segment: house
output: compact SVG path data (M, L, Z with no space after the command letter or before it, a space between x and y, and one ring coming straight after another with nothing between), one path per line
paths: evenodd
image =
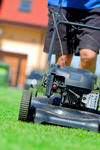
M48 14L47 4L47 0L42 0L44 1L38 0L0 0L0 60L4 61L6 63L10 66L11 86L14 86L23 87L26 78L30 73L32 70L37 69L44 70L46 64L47 56L43 51L44 42L45 38L46 28L48 20L47 14Z

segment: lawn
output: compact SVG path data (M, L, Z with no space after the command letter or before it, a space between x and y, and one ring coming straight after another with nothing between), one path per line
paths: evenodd
M22 94L22 90L8 88L6 87L0 87L0 150L95 150L100 149L100 133L97 133L80 129L75 129L63 127L48 125L40 125L18 121L18 116L21 98Z

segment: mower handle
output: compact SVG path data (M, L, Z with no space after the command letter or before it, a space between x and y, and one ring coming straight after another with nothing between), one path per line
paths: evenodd
M59 21L57 24L57 26L61 24L70 25L81 27L83 27L96 30L100 30L100 27L97 27L83 24L76 23L68 21Z

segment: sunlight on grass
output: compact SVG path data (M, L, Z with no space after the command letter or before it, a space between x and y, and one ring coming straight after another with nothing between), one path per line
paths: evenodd
M30 123L18 121L18 116L20 104L21 99L23 91L17 89L5 88L1 87L3 88L0 88L0 150L68 150L66 149L71 150L75 149L80 150L93 150L100 149L100 133L97 133L84 130L80 129L75 129L62 127L58 126L48 125L43 125Z

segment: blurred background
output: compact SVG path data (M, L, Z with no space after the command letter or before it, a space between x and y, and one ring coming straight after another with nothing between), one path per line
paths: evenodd
M45 0L41 2L41 0L0 0L0 73L3 81L3 75L5 80L7 72L8 72L9 84L11 86L22 88L23 88L26 79L34 69L37 69L43 71L45 68L45 66L47 58L47 54L43 53L43 48L46 30L46 28L48 20L47 14L48 14L47 4L47 0Z
M2 85L8 82L9 86L13 87L17 87L22 89L25 87L29 87L25 84L29 84L28 85L32 82L35 84L39 83L39 80L41 80L41 76L43 75L47 59L47 54L43 53L43 49L46 31L46 29L48 21L48 17L47 0L42 0L44 1L38 0L0 0L0 85ZM78 57L74 56L71 64L73 67L77 67L79 62L80 57ZM97 64L96 74L98 75L98 79L99 79L100 71L99 67L100 63L100 55L98 55ZM53 55L51 61L52 64L55 63L55 55ZM36 80L32 81L33 78Z

